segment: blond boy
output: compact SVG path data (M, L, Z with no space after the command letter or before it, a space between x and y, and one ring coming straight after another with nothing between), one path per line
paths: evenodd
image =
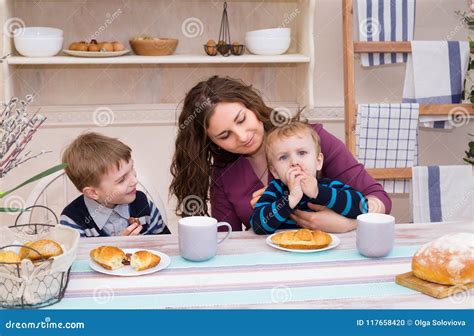
M318 173L322 169L324 158L320 148L320 140L318 134L307 124L295 121L283 126L276 128L269 132L265 141L267 159L269 168L274 178L256 204L250 220L251 225L254 231L259 234L268 234L280 229L298 228L296 224L290 217L295 210L313 211L307 206L310 203L324 206L348 218L356 218L359 214L367 212L367 202L364 196L359 192L339 181L326 178L317 179Z

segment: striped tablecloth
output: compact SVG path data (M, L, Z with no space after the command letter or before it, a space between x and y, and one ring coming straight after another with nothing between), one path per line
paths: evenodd
M258 236L250 232L237 232L232 234L230 239L219 246L219 255L209 261L196 263L186 261L179 256L177 235L103 238L81 238L77 259L73 266L70 280L65 297L61 302L50 307L52 309L129 309L194 308L348 308L356 309L387 308L425 308L441 309L474 308L468 294L439 300L398 285L393 281L396 275L410 270L411 257L420 245L444 234L455 232L474 232L474 223L466 222L458 223L397 224L396 235L396 246L388 257L377 259L362 258L355 248L355 232L340 234L341 243L336 249L310 254L301 254L278 251L266 245L264 236ZM157 249L171 256L171 265L166 269L152 274L135 277L122 277L110 276L95 272L88 267L89 252L92 248L105 244L115 245L124 248L144 248Z

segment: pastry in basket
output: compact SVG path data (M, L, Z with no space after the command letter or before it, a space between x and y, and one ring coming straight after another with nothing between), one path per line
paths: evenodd
M109 270L115 270L120 268L124 266L123 260L126 260L126 254L119 248L112 246L101 246L97 248L90 251L90 256L96 263Z
M46 239L41 240L33 241L25 243L24 245L31 248L22 247L20 250L19 255L21 259L29 259L33 261L44 259L48 259L62 254L64 252L62 248L59 244L52 240ZM37 254L38 251L41 255Z
M0 251L0 263L17 263L21 262L21 258L20 257L17 253L10 251Z
M138 251L134 253L133 254L130 259L130 265L138 271L142 271L151 268L155 266L161 261L160 257L148 251L142 250L144 251Z
M314 231L306 229L301 229L299 230L285 231L277 233L272 236L272 242L277 245L281 247L292 249L319 249L327 247L332 241L331 236L325 232L318 230Z
M474 283L474 234L470 233L459 233L445 235L437 239L422 246L415 254L412 260L412 271L416 277L428 281L440 284L449 285L454 285Z

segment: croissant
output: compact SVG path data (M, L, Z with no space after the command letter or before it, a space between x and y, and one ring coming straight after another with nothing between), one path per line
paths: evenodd
M97 248L90 251L90 256L96 263L109 270L115 270L124 266L123 262L126 257L125 253L119 248L111 246L101 246Z
M158 256L148 251L138 251L134 253L131 257L130 261L130 265L138 271L142 271L151 268L155 266L160 262L161 258Z
M299 229L301 230L287 231L279 232L272 236L272 242L275 244L285 248L296 249L320 249L328 246L332 241L331 236L325 232L319 230L313 231L306 229Z
M44 240L39 240L25 243L24 245L33 249L22 247L20 250L19 255L21 259L29 259L33 261L42 259L43 258L47 259L52 257L57 256L63 253L63 250L59 244L54 241L46 239L42 239ZM41 255L34 251L34 250L38 251Z
M0 254L0 263L18 263L21 261L20 257L17 253L10 251L1 251Z

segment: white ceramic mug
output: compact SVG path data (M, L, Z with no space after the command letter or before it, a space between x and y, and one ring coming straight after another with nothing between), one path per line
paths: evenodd
M368 213L357 216L356 244L359 253L367 257L383 257L389 254L394 245L395 229L395 218L389 215L376 213Z
M183 218L178 221L179 247L180 255L184 258L191 261L202 261L207 260L215 256L217 252L217 245L221 243L227 239L232 231L231 225L225 222L218 222L216 218L201 216L192 216ZM218 226L226 226L228 231L225 237L219 240L218 239Z

